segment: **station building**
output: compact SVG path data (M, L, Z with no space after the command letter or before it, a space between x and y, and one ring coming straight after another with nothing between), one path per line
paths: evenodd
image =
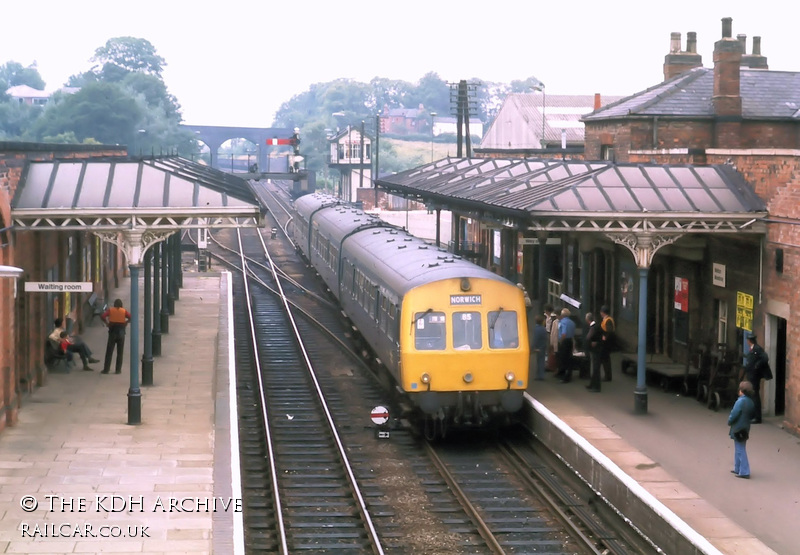
M581 118L585 127L584 148L522 154L512 145L507 156L495 147L482 158L442 160L377 181L379 187L425 202L430 208L452 210L452 249L525 285L538 305L576 303L580 314L610 305L626 349L696 365L703 357L740 362L746 349L746 336L755 334L770 356L775 379L762 385L764 415L782 415L786 430L800 434L800 368L791 367L800 346L790 345L793 310L800 310L797 272L800 177L800 72L770 71L757 36L748 55L745 35L732 36L732 20L722 19L722 36L714 45L713 68L705 68L696 50L696 34L690 33L684 50L679 33L673 33L664 63L664 82L600 107Z
M57 318L63 318L68 331L80 334L112 302L108 293L119 286L121 277L130 274L132 292L130 337L125 349L130 351L131 381L128 403L129 424L140 424L138 305L140 268L144 268L144 350L142 358L142 384L147 386L145 372L152 378L153 355L160 355L160 333L168 333L168 323L179 295L183 231L190 232L197 238L209 228L256 227L262 225L265 209L246 180L175 156L130 157L125 146L65 145L0 142L0 265L12 268L0 280L0 315L5 323L0 337L0 429L15 423L25 396L46 383L49 371L45 361L45 344Z

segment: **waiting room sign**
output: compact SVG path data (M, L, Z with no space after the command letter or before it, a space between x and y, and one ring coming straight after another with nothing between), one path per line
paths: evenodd
M26 282L24 290L27 292L53 293L74 292L93 292L93 286L92 282Z

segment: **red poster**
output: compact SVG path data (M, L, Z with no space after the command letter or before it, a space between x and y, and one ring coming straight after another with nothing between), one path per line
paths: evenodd
M688 279L685 278L675 277L675 289L674 308L683 312L688 312L688 307L689 285Z

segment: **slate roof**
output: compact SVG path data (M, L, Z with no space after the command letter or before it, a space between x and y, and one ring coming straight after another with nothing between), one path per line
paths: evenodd
M766 213L766 206L741 175L729 165L694 166L686 164L663 165L651 164L625 164L612 162L544 159L448 158L417 168L379 179L377 185L449 205L484 209L516 217L535 217L545 215L560 215L566 217L600 216L622 218L627 214L638 218L662 214L673 219L678 214L694 219L700 215L715 217L738 215L749 218L758 213Z
M677 118L686 117L713 117L714 113L712 102L714 79L714 69L699 67L694 68L671 79L601 108L583 117L584 122L598 121L615 118L637 116L651 117L660 116ZM783 119L800 120L800 72L761 70L742 67L740 71L740 93L742 100L742 118L747 119Z

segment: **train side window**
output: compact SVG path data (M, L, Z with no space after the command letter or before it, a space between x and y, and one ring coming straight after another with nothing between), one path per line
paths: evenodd
M478 312L457 312L453 314L453 345L455 350L464 350L479 349L482 347L481 314Z
M517 322L517 315L516 311L502 311L491 311L488 313L489 335L489 347L495 349L511 349L519 347L519 334Z
M421 312L414 315L415 348L418 350L444 350L446 346L446 333L445 314L441 312Z

